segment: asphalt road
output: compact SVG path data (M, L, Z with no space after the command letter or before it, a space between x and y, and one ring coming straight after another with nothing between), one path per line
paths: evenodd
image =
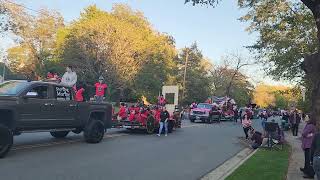
M0 179L7 180L71 180L75 179L80 180L100 180L105 179L114 180L161 180L165 179L170 180L193 180L198 179L224 162L244 148L237 137L243 136L243 131L240 124L235 124L231 122L223 122L220 124L213 124L209 125L196 123L192 124L186 121L183 128L179 129L167 137L158 137L154 135L147 135L143 133L131 133L125 130L112 130L107 133L104 140L98 144L88 144L84 143L81 135L76 135L72 134L63 140L57 140L51 137L48 133L26 134L15 137L15 144L12 150L5 159L0 159ZM260 122L255 122L255 126L259 127Z

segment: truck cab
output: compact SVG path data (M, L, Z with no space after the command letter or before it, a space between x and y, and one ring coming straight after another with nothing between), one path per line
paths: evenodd
M70 132L79 133L83 131L87 142L100 142L106 129L111 127L111 114L112 109L111 105L106 103L100 104L93 102L79 102L75 101L74 96L75 94L72 88L55 83L36 81L6 81L0 85L0 137L0 157L4 157L7 152L6 151L12 146L13 140L12 136L27 132L50 132L53 137L59 138L63 138ZM94 130L98 130L99 134L96 139L92 138L94 135L89 133Z

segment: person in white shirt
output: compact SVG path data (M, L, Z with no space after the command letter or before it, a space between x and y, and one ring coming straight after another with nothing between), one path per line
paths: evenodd
M72 87L76 85L77 81L77 76L76 71L75 73L72 69L72 66L68 66L66 69L66 71L63 76L61 80L61 84L65 85L66 86Z

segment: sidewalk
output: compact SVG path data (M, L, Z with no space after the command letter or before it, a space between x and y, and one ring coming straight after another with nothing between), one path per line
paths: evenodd
M301 132L302 132L305 125L305 123L303 122L299 125L299 129L298 136L292 136L292 134L291 130L286 132L286 136L285 137L288 143L290 144L292 152L289 160L289 164L287 176L287 180L303 180L303 173L299 170L301 169L299 168L304 166L304 153L302 149L301 148L301 141L300 136L301 138Z

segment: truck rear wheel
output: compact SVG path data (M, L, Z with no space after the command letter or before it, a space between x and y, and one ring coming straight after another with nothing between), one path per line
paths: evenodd
M153 116L149 116L146 122L146 129L148 134L150 134L154 133L155 127L155 120Z
M13 135L12 133L7 127L0 125L0 158L4 158L10 150L12 146L13 142Z
M51 135L56 138L64 138L68 135L69 131L54 131L49 133L51 134Z
M84 130L84 137L86 142L89 143L97 143L101 142L104 136L105 130L103 122L99 120L91 120L87 125Z

